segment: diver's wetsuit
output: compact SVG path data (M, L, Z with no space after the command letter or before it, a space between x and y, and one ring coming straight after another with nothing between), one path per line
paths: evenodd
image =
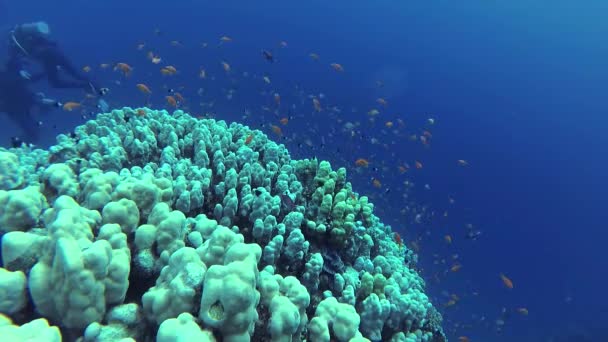
M8 65L4 70L0 70L0 112L5 114L23 130L23 140L29 142L36 142L39 137L39 127L33 115L35 109L49 108L53 107L56 102L49 99L43 99L33 92L28 87L28 80L21 77L18 71L12 65Z
M0 112L6 113L10 119L20 127L28 140L37 141L39 132L31 112L36 103L35 94L28 89L25 81L14 76L12 72L6 70L0 72Z
M39 73L34 75L30 75L29 80L34 82L46 77L53 88L81 88L88 92L97 92L99 89L93 81L78 71L59 47L57 43L45 37L38 35L24 33L16 29L10 32L9 47L9 65L18 69L19 72L26 71L28 62L35 62L39 63L43 70ZM63 72L72 79L65 79L61 77Z

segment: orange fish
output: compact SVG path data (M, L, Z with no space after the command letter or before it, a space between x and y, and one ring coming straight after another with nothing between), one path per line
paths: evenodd
M396 243L400 246L404 245L403 244L403 241L399 233L395 232L394 235L394 239Z
M458 342L470 342L470 339L466 336L462 336L458 337Z
M172 96L167 96L165 97L168 104L173 107L177 107L177 103L176 99Z
M462 267L462 265L458 263L456 264L454 264L450 269L451 272L458 272Z
M81 107L82 106L81 103L75 102L70 101L65 103L62 108L66 111L70 111L70 112Z
M142 83L137 83L136 86L138 90L145 94L151 94L151 91L148 86Z
M426 136L422 135L419 138L423 145L428 145L428 141Z
M286 117L285 117L281 119L280 118L280 123L283 125L287 125L289 121L290 120Z
M87 73L91 71L91 67L87 65L88 66L85 66L81 69L86 73Z
M133 70L131 66L125 63L118 63L114 66L114 70L120 70L125 76L129 76Z
M137 115L141 117L146 115L146 111L145 110L140 108L141 109L137 109L136 114L137 112Z
M355 161L356 166L363 167L368 167L369 165L369 161L363 158L360 158Z
M505 287L506 287L509 289L513 289L514 285L512 281L502 273L499 274L499 275Z
M254 137L254 134L253 133L251 134L250 135L246 137L245 141L245 145L249 145L252 141Z
M457 300L451 299L446 303L444 305L445 307L449 307L454 305L458 302L455 301Z
M388 128L392 128L393 126L393 122L391 121L387 121L385 124L386 127Z
M457 162L459 166L463 166L464 167L469 165L467 161L465 160L459 159L461 160L457 160Z
M175 74L176 73L172 71L172 70L165 67L166 68L161 68L160 71L162 75L166 76L170 76Z
M340 72L344 72L344 69L342 65L337 63L331 63L330 65L335 71Z
M282 136L283 134L282 130L279 126L273 125L271 125L271 128L274 133L279 136Z
M181 102L185 102L185 100L183 96L179 92L175 92L173 96L175 97L177 101Z
M165 69L172 73L172 74L176 74L177 73L177 69L173 66L171 65L167 65L169 66L165 66L164 69Z
M229 72L231 71L231 67L227 62L223 61L222 60L221 64L225 72Z
M382 186L382 184L379 180L374 178L372 182L373 186L377 188L381 188Z
M313 98L312 100L314 109L316 110L314 111L320 112L321 110L321 106L320 102L317 98Z
M404 166L400 165L399 167L398 165L398 169L401 174L405 173L406 171L407 173L408 168Z
M314 53L310 53L309 56L312 59L316 61L320 59L318 58L320 58L318 54Z
M447 244L451 244L452 242L452 237L450 235L446 235L445 234L444 239Z
M423 164L421 162L417 161L415 161L415 165L416 169L421 169L423 168Z

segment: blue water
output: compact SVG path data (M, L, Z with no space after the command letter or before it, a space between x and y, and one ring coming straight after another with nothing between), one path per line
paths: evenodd
M51 26L53 35L78 66L91 65L91 75L112 89L107 99L113 106L142 106L146 99L134 86L143 82L152 89L151 106L166 108L164 86L180 90L191 113L247 123L272 135L271 124L283 127L284 142L296 158L316 156L330 161L334 167L346 166L355 189L372 197L380 217L403 235L404 241L418 240L420 265L432 298L444 315L446 333L453 340L466 335L473 341L608 341L608 301L605 295L608 265L604 252L608 239L606 204L608 164L608 93L607 2L603 1L453 1L156 1L4 0L0 5L0 28L7 29L17 23L45 19ZM60 111L40 115L45 134L40 145L50 145L57 133L68 132L84 120L79 114ZM98 67L100 63L128 62L134 69L131 78ZM43 85L39 88L64 100L80 100L82 92L50 90ZM432 134L429 148L407 139L428 129ZM309 95L323 93L324 112L314 113ZM15 127L3 117L2 145L7 145ZM466 223L483 232L478 241L465 240ZM161 77L159 67L173 64L180 73L172 78ZM361 122L354 137L341 131L345 122ZM282 96L278 114L262 111L262 105L275 109L274 91ZM162 57L163 63L154 66L144 55L150 50ZM515 284L511 291L503 286L498 273L505 273ZM277 61L271 65L261 57L261 49L272 51ZM355 169L355 158L367 158L371 163L368 169ZM450 273L452 254L457 254L463 269ZM461 298L455 306L443 307L452 293ZM366 113L374 107L382 110L373 123ZM234 70L227 76L219 62L227 61ZM343 64L345 72L334 72L329 63ZM412 168L401 175L397 167L407 162ZM291 115L289 125L280 126L277 120ZM375 101L385 97L389 104L384 110ZM414 211L423 213L421 223L413 222ZM528 317L514 311L519 306L529 309ZM222 35L231 36L233 42L218 44ZM201 66L207 71L208 79L197 78ZM198 103L214 101L214 106L205 110ZM413 168L416 159L425 165L420 171ZM413 189L406 191L403 181L414 182ZM459 167L456 160L467 159L469 166ZM311 51L321 56L318 62L308 57ZM385 129L385 121L394 121L394 129ZM372 177L383 183L378 189L372 185ZM444 242L446 233L454 239L450 246ZM265 74L272 80L268 86L260 79ZM337 106L342 112L329 113L329 106ZM229 89L235 90L232 99L225 98ZM147 44L140 52L135 48L140 42ZM405 128L396 124L398 118L405 122ZM436 120L431 127L427 121L430 116ZM182 46L170 45L176 39ZM405 216L399 212L409 206Z

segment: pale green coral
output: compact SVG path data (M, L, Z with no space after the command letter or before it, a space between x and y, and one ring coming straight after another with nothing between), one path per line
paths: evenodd
M380 222L369 199L354 192L343 167L333 170L329 162L316 160L291 160L286 147L270 140L263 134L240 124L196 119L181 111L170 113L142 108L146 115L139 115L135 109L127 108L100 115L76 129L73 136L59 135L58 144L45 151L25 147L0 153L1 182L20 189L0 193L7 206L0 206L0 228L8 232L2 239L3 268L26 275L35 310L89 341L152 339L158 325L158 341L182 338L213 338L210 332L201 331L200 323L224 341L272 340L276 341L325 340L359 341L398 338L420 341L444 341L440 325L441 318L424 295L424 282L411 267L417 260L410 250L395 243L392 229ZM309 321L306 310L317 316ZM129 304L124 304L129 284Z

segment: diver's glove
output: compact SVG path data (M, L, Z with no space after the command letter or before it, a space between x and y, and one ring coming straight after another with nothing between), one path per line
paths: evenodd
M30 80L32 75L27 71L25 70L20 70L19 73L20 77L24 78L22 79Z
M109 110L110 109L108 104L105 100L101 99L98 100L97 108L102 112L107 113Z

